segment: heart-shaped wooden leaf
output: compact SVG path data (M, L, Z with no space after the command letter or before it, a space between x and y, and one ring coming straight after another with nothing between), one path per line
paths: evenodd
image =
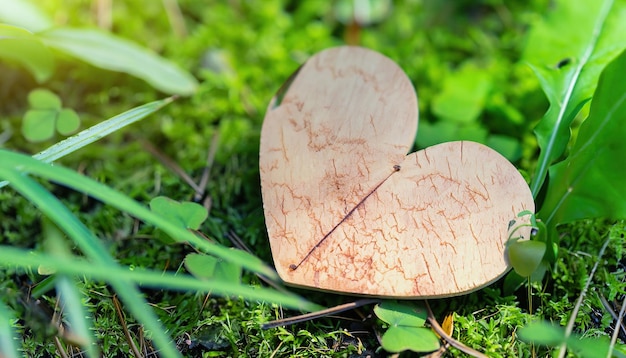
M391 60L373 51L356 47L338 47L320 52L305 63L269 105L261 133L260 169L265 218L276 268L281 278L289 284L339 292L392 297L442 297L470 292L495 281L509 269L505 249L509 230L508 223L524 210L534 211L534 203L527 184L514 166L498 153L483 145L468 141L444 143L407 155L413 144L417 128L417 99L411 83L402 70ZM529 226L516 231L529 238Z

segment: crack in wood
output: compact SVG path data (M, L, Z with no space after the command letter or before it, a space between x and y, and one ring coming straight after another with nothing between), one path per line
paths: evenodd
M293 271L299 268L312 254L316 250L327 240L329 236L355 212L371 195L375 193L378 188L385 182L395 173L401 170L401 165L393 165L393 171L382 180L362 199L327 233L314 247L309 250L309 251L301 261L297 264L289 264L289 270Z

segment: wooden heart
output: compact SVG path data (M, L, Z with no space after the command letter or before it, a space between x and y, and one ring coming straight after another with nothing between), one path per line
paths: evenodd
M443 297L466 293L487 285L502 276L509 269L505 249L511 219L523 223L516 215L524 210L534 211L533 199L527 184L512 164L494 150L478 143L463 141L440 144L406 155L413 145L417 129L417 97L409 79L393 61L373 51L356 47L337 47L320 52L307 61L269 104L261 132L260 169L265 218L275 265L280 277L289 284L352 294L392 297ZM528 238L529 230L521 230L523 236Z

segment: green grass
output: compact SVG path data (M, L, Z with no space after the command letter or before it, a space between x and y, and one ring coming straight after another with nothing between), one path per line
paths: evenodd
M176 38L159 2L145 6L130 2L114 2L113 21L115 34L141 42L194 73L201 85L193 97L181 98L155 114L59 160L60 164L79 172L147 206L151 198L161 195L180 201L193 199L193 189L144 150L140 140L149 140L195 179L200 178L214 134L220 136L206 191L211 200L209 218L199 229L217 242L231 246L225 234L234 230L263 262L272 263L264 225L258 173L259 134L266 105L280 85L301 62L319 50L343 43L344 26L338 21L330 5L312 2L299 6L278 1L222 2L179 1L189 35ZM526 29L549 8L548 0L506 4L499 2L429 2L397 1L391 14L361 32L362 45L378 50L395 59L416 84L420 103L420 121L435 126L440 122L432 103L463 62L471 61L489 74L493 90L483 99L481 117L467 126L468 134L482 131L504 135L520 145L517 165L522 171L533 172L538 150L531 130L548 107L534 74L520 61ZM624 295L624 238L626 223L594 219L560 227L560 256L545 280L532 284L532 313L529 309L527 286L512 292L502 292L502 282L465 296L430 302L440 321L449 312L456 314L454 338L493 357L531 357L531 345L518 339L515 332L538 317L565 326L599 252L609 234L612 238L574 324L576 334L588 337L608 336L613 330L601 302L618 303ZM372 315L371 305L349 313L283 328L261 330L261 324L281 317L299 314L271 303L216 296L210 292L178 291L153 286L139 289L183 355L201 357L257 356L262 357L349 357L373 353L385 356L376 337L384 325ZM142 224L133 216L76 191L43 181L40 182L87 227L117 264L156 273L168 270L184 274L184 256L196 249L181 243L174 243L155 227ZM53 78L44 84L80 114L86 127L142 104L166 97L139 80L62 58ZM10 319L24 355L38 357L59 355L53 339L58 332L50 324L59 301L54 290L41 292L42 275L32 270L3 265L0 271L0 317ZM104 356L128 356L131 349L122 326L128 327L132 341L147 352L155 351L154 332L146 331L127 305L121 318L115 307L116 289L94 273L94 278L73 280L90 315L98 346ZM43 252L46 235L41 212L28 200L7 187L0 190L0 244ZM19 133L29 91L37 87L26 71L0 61L0 74L9 73L12 80L0 82L0 131L12 130L13 136L0 146L33 154L64 138L58 136L44 143L30 143ZM76 0L62 6L56 0L43 5L58 20L78 26L95 24L90 2ZM355 297L289 289L319 305L330 306L350 301ZM262 287L258 278L247 271L241 282ZM552 350L535 346L537 356L548 356ZM70 353L67 334L60 334L63 349ZM449 356L461 356L452 347Z

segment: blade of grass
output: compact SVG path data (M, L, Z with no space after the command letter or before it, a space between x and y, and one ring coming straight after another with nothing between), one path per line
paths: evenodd
M15 336L16 338L15 332L12 326L12 323L14 319L10 309L6 306L2 300L0 300L0 356L3 357L10 358L19 357L18 351L15 342L16 341Z
M257 288L245 285L235 285L228 281L208 280L200 280L190 275L137 268L132 268L116 265L112 266L99 263L93 263L78 257L70 259L63 259L50 255L7 246L0 246L0 266L14 265L24 268L35 268L41 265L53 269L58 273L80 277L83 276L102 281L110 282L113 277L123 277L128 282L141 287L156 288L185 292L210 293L222 296L239 297L255 300L269 302L291 308L309 311L320 310L319 306L313 304L298 296L265 288Z
M86 255L96 262L104 266L103 272L108 272L117 265L106 249L81 222L77 220L65 206L50 193L28 176L18 171L7 168L5 160L0 160L0 177L9 180L12 186L26 198L40 208L43 213L54 222L62 230L76 242ZM108 281L137 320L143 323L146 328L151 331L153 340L157 348L161 351L163 356L170 357L180 357L180 354L143 296L132 282L128 281L123 275L117 276L111 275ZM20 155L28 161L32 161L46 165L28 156Z
M76 339L85 352L87 357L91 358L95 358L100 356L94 339L93 328L90 322L88 314L80 299L81 295L72 278L66 275L58 275L56 278L56 288L61 301L63 302L63 311L66 318L70 324L71 336Z
M129 311L152 332L152 337L155 344L165 357L178 357L180 354L141 294L132 282L124 274L115 275L113 271L118 266L95 236L79 221L72 214L59 200L23 172L36 172L43 169L44 174L54 173L48 178L62 182L68 178L73 178L80 188L87 182L87 192L100 191L95 197L104 199L115 204L130 203L131 208L140 210L128 210L140 218L147 217L149 221L162 228L168 233L184 237L189 236L204 245L199 245L219 253L227 260L245 262L251 259L260 261L255 257L246 253L232 250L223 247L213 250L219 246L204 242L189 232L161 218L132 200L103 185L93 182L96 186L90 186L88 179L62 167L52 167L28 156L0 150L0 178L7 179L18 192L41 209L43 213L53 221L76 242L86 255L102 266L100 270L108 275L107 280L118 294ZM227 283L229 292L234 293L232 283ZM249 263L242 267L251 267Z
M140 120L153 113L175 100L175 97L170 97L162 100L154 101L132 109L111 118L93 126L75 135L53 145L45 150L33 155L34 158L44 162L49 163L78 150L122 128ZM9 181L0 182L0 188L7 185Z
M71 338L72 342L82 347L88 358L100 357L95 341L94 331L87 312L80 299L81 295L72 277L62 274L58 274L54 279L58 300L62 305L61 312L65 320L69 322L70 331L65 334ZM72 256L71 250L61 230L46 217L44 217L41 224L42 228L43 244L45 251L56 257L71 260Z
M571 312L565 332L565 340L571 336L577 315L587 291L599 264L610 241L610 237L608 237L599 252L598 257L587 279L584 287L579 295L579 296L572 312ZM563 342L559 349L558 356L560 358L564 358L566 351L566 342Z
M607 358L609 358L613 356L613 354L617 340L617 338L619 335L620 328L623 328L623 324L622 324L624 316L626 309L626 296L625 296L618 316L615 322L615 326L616 326L613 333L611 337L611 342L608 354L607 353Z
M53 166L43 163L28 156L0 149L0 178L11 173L15 175L11 169L7 171L2 169L14 168L20 172L34 174L89 195L122 211L126 212L143 221L154 225L162 230L174 239L180 242L187 242L204 252L214 255L241 266L251 271L265 276L270 279L277 280L277 273L255 256L241 251L235 251L220 245L214 244L200 238L168 220L164 220L161 216L151 211L137 202L118 192L102 184L60 166ZM55 198L47 194L48 200L43 202L37 195L29 195L28 199L40 207ZM60 216L58 220L67 220L74 216L65 209L65 214L61 215L53 210L47 210L47 214L53 217ZM91 233L86 228L82 228L76 234L79 241ZM19 191L27 189L22 183L11 183ZM91 244L85 243L87 248L92 248L91 253L97 255L101 248L94 252ZM16 180L25 179L24 175L17 175ZM55 222L60 223L55 218Z

